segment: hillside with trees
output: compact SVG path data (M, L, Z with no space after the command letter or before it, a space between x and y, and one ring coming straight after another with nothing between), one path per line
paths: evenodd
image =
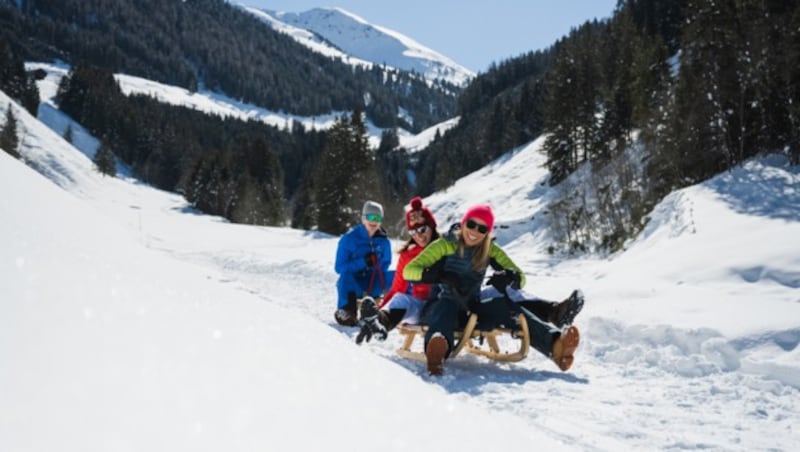
M357 104L378 127L401 127L415 132L454 116L456 97L461 88L444 82L429 84L420 75L376 66L371 69L355 67L311 51L288 36L275 31L251 15L223 0L94 0L0 0L0 35L13 44L26 61L47 61L58 59L71 65L88 64L194 90L201 87L222 92L232 98L274 110L306 116L328 114L332 111L351 111Z
M478 77L458 99L462 123L435 141L420 157L420 190L425 194L447 187L457 179L481 167L504 152L543 133L548 134L545 145L552 186L563 182L563 196L552 204L553 225L562 247L569 250L616 249L642 228L652 207L670 191L700 182L762 152L784 152L800 163L800 28L800 2L761 1L621 0L612 19L585 23L545 51L529 54L501 63ZM567 178L587 163L591 165L591 186L577 187Z
M648 211L669 192L704 180L762 152L781 152L800 163L800 21L800 1L620 0L611 19L583 23L550 47L495 64L461 92L444 85L428 87L414 74L386 74L382 68L363 70L317 55L221 0L154 1L0 0L0 87L33 112L39 103L32 76L21 69L23 60L59 58L74 65L59 93L60 107L103 141L102 167L111 171L114 158L130 166L138 177L158 187L182 192L198 209L244 223L285 224L339 234L357 211L356 192L383 199L388 212L400 212L409 195L434 193L512 149L544 135L550 183L562 191L549 208L554 251L617 250L646 224ZM124 96L114 81L114 72L125 72L193 89L203 86L270 108L303 115L347 111L329 132L308 131L298 124L285 131L262 124L219 118L184 108L167 106L142 96ZM459 115L461 121L417 154L401 152L396 126L414 130ZM364 119L386 128L379 148L372 153L364 137ZM410 113L413 125L397 118L400 108Z

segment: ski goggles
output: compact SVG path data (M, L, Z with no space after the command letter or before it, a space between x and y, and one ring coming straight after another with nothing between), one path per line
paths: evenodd
M410 229L408 230L408 234L413 237L419 234L423 234L427 231L429 227L427 225L423 225L419 227L414 229Z
M377 214L368 214L364 216L367 221L381 223L383 218L381 215Z
M471 219L468 219L466 223L466 227L470 229L476 230L482 234L486 234L489 230L488 226L482 224L478 224L478 223Z

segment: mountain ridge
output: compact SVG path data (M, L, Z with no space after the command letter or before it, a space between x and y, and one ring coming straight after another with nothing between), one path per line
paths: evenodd
M352 64L363 64L367 62L377 65L385 65L402 70L419 73L430 81L441 80L463 87L475 77L475 73L436 51L399 32L367 21L359 16L341 8L316 8L300 13L294 13L261 9L244 5L239 5L245 10L259 17L276 30L289 35L297 41L315 51L348 61Z

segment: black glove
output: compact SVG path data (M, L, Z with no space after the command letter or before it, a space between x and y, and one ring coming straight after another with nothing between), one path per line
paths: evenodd
M378 257L376 253L372 252L366 254L364 258L367 268L375 267L377 265L378 261Z
M371 318L358 320L361 329L355 340L359 346L365 339L368 343L374 335L378 341L383 341L388 337L388 333L384 326L378 321L377 316Z
M460 275L454 272L444 271L440 278L441 283L449 286L452 288L456 288L460 285L461 279Z
M366 297L361 301L360 312L361 320L359 320L360 331L356 338L356 344L360 345L365 339L368 343L374 335L378 340L382 341L386 339L388 335L386 328L380 323L378 318L380 314L375 301L372 297Z
M420 282L431 284L437 284L441 283L441 276L443 272L443 268L446 260L439 260L431 266L424 269L421 277Z
M515 289L519 289L521 284L521 274L513 270L507 269L503 271L496 272L487 280L487 284L496 288L501 294L505 294L505 289L509 286Z

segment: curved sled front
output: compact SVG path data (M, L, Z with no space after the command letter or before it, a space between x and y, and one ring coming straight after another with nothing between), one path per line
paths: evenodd
M486 357L493 360L505 362L514 362L522 360L527 356L530 346L530 342L527 321L521 313L518 318L520 329L516 330L501 328L485 331L475 329L478 319L476 314L471 314L467 323L463 330L455 333L456 344L453 351L450 355L449 359L455 358L465 347L468 352ZM425 352L412 350L412 346L418 335L423 338L428 326L402 324L397 329L404 338L403 344L396 351L401 357L425 362ZM497 341L497 337L508 333L512 338L521 340L519 349L513 352L502 352ZM481 344L484 338L489 348L485 349L474 343L472 339L478 339Z

